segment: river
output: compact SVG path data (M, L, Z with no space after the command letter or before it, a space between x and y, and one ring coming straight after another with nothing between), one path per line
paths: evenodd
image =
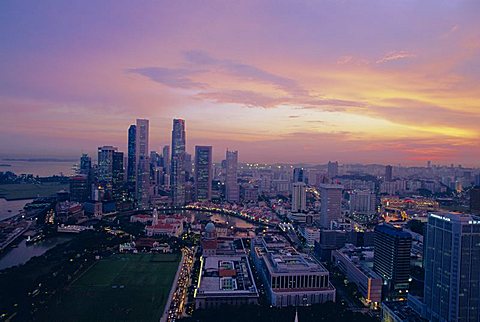
M27 245L24 238L18 245L18 247L8 249L5 253L0 255L0 270L11 267L23 264L25 263L33 257L42 255L43 254L50 249L61 243L65 242L71 239L71 237L65 237L54 237L43 240L31 245Z
M33 201L32 199L18 200L9 200L7 201L6 199L0 198L0 221L6 219L7 219L18 214L24 207L27 203L29 203Z

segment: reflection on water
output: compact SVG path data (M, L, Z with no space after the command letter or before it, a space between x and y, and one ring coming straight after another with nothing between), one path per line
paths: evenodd
M18 245L18 247L7 250L6 253L1 255L0 260L0 270L10 267L15 266L26 263L30 259L33 257L42 255L43 254L50 249L61 243L65 242L71 239L70 237L54 237L35 243L36 244L27 245L25 240L22 240Z
M11 200L7 201L6 199L0 198L0 221L11 217L18 214L24 207L27 203L32 202L32 199L18 200Z
M224 223L238 228L249 229L253 229L255 228L254 224L248 222L243 219L232 216L220 214L205 212L194 211L187 210L183 211L176 212L188 217L190 222L197 221L212 221L215 223ZM166 212L169 214L172 212Z

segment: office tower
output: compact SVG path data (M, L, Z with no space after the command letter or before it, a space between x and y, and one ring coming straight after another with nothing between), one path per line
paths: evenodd
M149 121L145 119L137 119L136 122L135 150L136 156L135 161L136 165L135 186L135 197L138 209L147 209L149 206L150 175L149 158Z
M230 151L226 150L226 165L225 188L225 196L227 201L232 202L239 202L239 186L237 182L238 153L238 151Z
M410 273L410 255L412 244L412 236L407 232L400 228L387 224L383 224L375 226L374 247L374 263L373 270L383 278L385 287L385 292L387 300L406 298L408 292Z
M92 163L91 158L87 155L89 154L82 154L82 155L80 159L80 163L79 174L88 175L90 175L92 167Z
M98 179L99 183L108 193L112 193L113 175L113 158L114 152L116 152L118 148L111 146L104 146L98 148Z
M341 208L342 194L343 186L334 184L321 184L320 187L321 207L320 216L320 224L322 228L330 229L331 225L331 221L336 220L340 220L342 216L341 213Z
M184 167L186 179L187 180L189 179L193 171L192 155L188 153L185 153L185 159L184 157L185 162L184 163Z
M478 187L471 188L470 193L470 211L476 214L479 214L480 212L480 187L476 186Z
M167 145L163 147L162 151L163 163L163 167L165 170L165 171L166 174L170 174L170 147L171 146ZM165 183L168 184L170 183Z
M128 154L127 161L127 180L130 184L135 182L136 174L136 125L131 125L128 130L128 149L127 156Z
M305 172L303 168L294 168L293 175L293 182L305 182Z
M426 318L431 321L480 321L480 217L472 215L462 214L438 213L429 215L426 229L425 242L424 264L425 268L424 298Z
M302 212L306 211L306 187L305 183L301 182L296 182L293 184L292 199L292 203L291 208L292 212Z
M170 176L173 204L175 206L185 206L185 151L186 145L185 122L183 119L173 119L172 140L172 146L171 169L171 178Z
M474 184L476 186L480 186L480 174L476 174L478 175L475 175Z
M83 203L89 200L90 194L90 185L88 175L80 174L70 177L69 183L70 191L70 200Z
M333 162L329 161L328 163L327 170L327 174L328 178L333 179L334 177L338 176L338 163L337 161Z
M391 165L387 165L385 168L385 181L390 182L392 181L393 177L393 167Z
M370 215L376 213L376 197L374 193L368 190L354 190L350 195L350 214L361 214Z
M212 146L195 146L195 196L196 200L200 201L211 200L212 186L212 181L213 177L212 172Z
M124 197L124 186L125 182L124 169L124 152L113 152L112 175L112 196L114 200L118 201L122 201Z

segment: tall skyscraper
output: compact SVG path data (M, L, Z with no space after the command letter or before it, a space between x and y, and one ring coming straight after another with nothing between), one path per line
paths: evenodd
M294 184L293 182L292 199L292 203L291 208L292 212L301 212L306 211L306 187L305 183L301 182L295 182Z
M374 264L373 269L383 278L388 301L389 300L401 298L406 298L409 285L410 271L410 255L412 244L412 236L407 232L400 228L387 224L380 224L375 227L374 246Z
M171 146L167 145L163 147L162 152L163 162L163 166L165 170L166 174L170 174L170 147Z
M112 193L113 177L113 158L114 152L116 152L118 148L111 146L104 146L98 148L98 179L99 183L108 193Z
M92 163L91 158L87 155L89 154L82 154L82 155L80 159L80 163L79 174L88 175L90 175L92 167Z
M212 146L195 146L195 192L196 200L200 201L211 200L213 174L212 173Z
M226 200L230 202L239 202L239 186L237 180L238 155L238 151L230 151L226 150L226 165L225 188L225 192Z
M321 209L320 214L320 224L322 228L330 229L331 225L331 221L341 219L342 216L341 211L342 194L343 186L334 184L321 184L320 187Z
M124 190L125 185L124 164L124 152L113 152L112 175L112 196L115 201L119 202L123 200L125 189Z
M393 167L391 165L387 165L385 168L385 181L390 182L392 181L393 177Z
M293 173L293 182L305 182L305 172L303 168L294 168Z
M174 206L185 206L185 162L186 144L185 121L182 119L173 119L172 140L172 147L171 170L171 174L170 178L173 203Z
M338 163L337 161L333 162L329 161L327 167L327 174L328 178L332 179L337 176L338 176Z
M425 270L424 298L426 317L429 321L480 321L480 217L471 215L461 214L439 213L429 215L426 229L424 262Z
M138 209L147 209L149 206L150 174L149 157L149 121L145 119L137 119L136 122L135 150L136 156L135 161L136 165L135 186L135 197Z
M127 163L127 180L130 184L135 182L136 174L136 125L131 125L128 130L128 149L127 156L128 154Z

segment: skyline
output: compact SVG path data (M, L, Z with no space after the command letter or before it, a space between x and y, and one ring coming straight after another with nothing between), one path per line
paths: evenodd
M51 2L0 3L0 39L2 43L0 66L0 108L2 115L0 134L7 139L0 142L1 157L41 156L76 157L85 152L94 155L98 146L113 145L126 153L128 127L138 118L150 119L150 149L160 152L162 147L170 143L171 119L178 118L186 119L187 151L192 154L195 145L213 145L214 160L221 160L226 149L238 150L240 162L324 163L331 159L343 163L375 163L411 165L424 165L428 159L435 163L479 166L480 82L480 22L475 20L480 7L475 1L410 1L354 3L338 2L290 2L194 3L187 2L153 3L104 2L92 6L87 3Z

